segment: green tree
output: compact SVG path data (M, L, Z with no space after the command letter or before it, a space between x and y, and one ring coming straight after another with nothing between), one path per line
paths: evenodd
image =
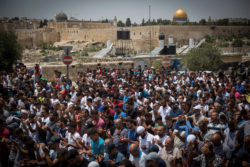
M15 17L11 20L19 20L19 17Z
M168 25L179 25L178 22L174 21L173 21Z
M164 19L166 20L162 20L162 24L164 25L168 25L172 22L169 20L168 20Z
M199 21L199 24L202 25L206 25L206 21L207 20L203 19Z
M43 26L42 19L39 24L39 28L43 28Z
M211 70L216 70L222 62L221 57L221 53L220 49L212 44L203 44L203 45L197 48L195 48L191 49L188 53L182 56L181 64L183 68L187 68L192 71L196 70L207 71L205 70L213 71Z
M145 26L145 22L144 17L142 21L142 26Z
M138 26L138 25L135 21L133 25L134 26Z
M126 22L126 26L129 27L131 27L131 22L130 18L127 18Z
M43 25L47 25L48 21L47 19L44 19Z
M157 24L163 23L161 22L164 21L160 18L158 19L157 20Z
M120 19L117 24L117 27L124 27L124 24Z
M155 70L159 69L162 65L162 59L164 58L159 58L161 59L157 59L153 62L153 66Z
M205 41L208 43L214 43L215 41L215 39L208 35L205 36Z
M234 40L232 44L234 47L241 47L246 43L244 41L238 38Z
M0 32L0 71L5 70L9 72L12 72L13 70L13 64L15 64L17 60L21 60L22 58L23 48L21 44L19 43L18 42L18 36L13 32Z

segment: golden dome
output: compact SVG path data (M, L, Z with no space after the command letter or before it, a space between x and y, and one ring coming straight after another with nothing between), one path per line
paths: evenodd
M187 13L182 9L178 9L174 14L173 18L187 18Z

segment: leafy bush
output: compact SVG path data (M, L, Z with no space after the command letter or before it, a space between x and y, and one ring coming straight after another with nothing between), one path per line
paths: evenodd
M89 56L88 51L83 51L85 52L82 52L81 56Z
M250 46L250 42L249 40L246 44L246 45Z
M215 42L215 38L210 37L212 36L206 35L205 37L206 39L204 40L208 43L214 43Z
M234 40L232 44L234 47L242 47L243 44L244 46L245 42L244 41L238 38Z
M222 43L224 44L219 44L218 47L228 47L229 45L229 43Z

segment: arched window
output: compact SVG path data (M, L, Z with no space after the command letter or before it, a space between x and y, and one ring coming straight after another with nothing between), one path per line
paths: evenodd
M140 34L141 36L141 31Z
M135 33L134 34L135 36Z

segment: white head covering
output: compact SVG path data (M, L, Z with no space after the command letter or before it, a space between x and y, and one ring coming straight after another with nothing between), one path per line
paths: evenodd
M145 128L143 126L139 126L137 129L137 133L141 133L145 131Z
M197 104L194 108L194 109L198 109L201 110L201 105L199 104L198 106Z
M190 134L191 135L188 135L187 139L187 143L191 142L190 141L194 142L196 138L194 135Z
M7 124L11 123L13 120L13 116L11 116L7 118L6 121Z
M99 163L98 163L94 161L93 161L89 163L88 166L89 167L100 167Z
M27 110L23 110L22 108L21 113L26 114L28 114L28 111Z

